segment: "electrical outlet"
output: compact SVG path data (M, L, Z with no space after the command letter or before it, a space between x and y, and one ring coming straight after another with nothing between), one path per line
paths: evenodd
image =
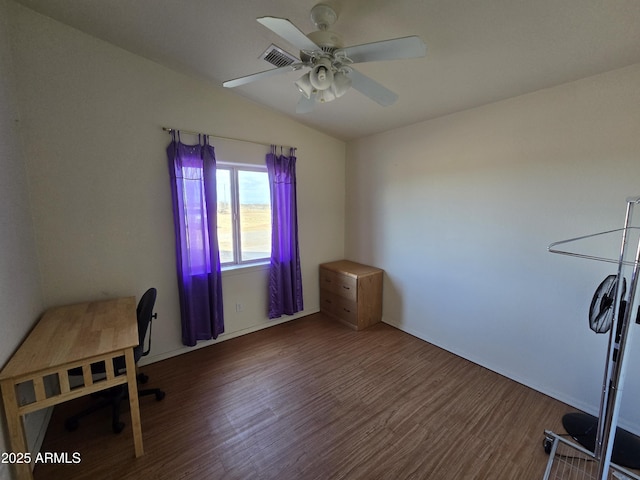
M241 303L237 302L235 306L236 310L236 312L242 312L244 309L244 305Z

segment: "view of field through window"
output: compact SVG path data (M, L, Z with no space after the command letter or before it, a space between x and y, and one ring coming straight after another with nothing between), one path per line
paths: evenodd
M239 262L246 262L261 259L268 259L271 254L271 219L270 196L267 171L238 170L222 169L217 170L217 209L218 241L220 253L220 260L222 264L234 262L234 250L239 247ZM234 205L237 205L237 228L238 242L234 241ZM238 175L234 182L234 173Z

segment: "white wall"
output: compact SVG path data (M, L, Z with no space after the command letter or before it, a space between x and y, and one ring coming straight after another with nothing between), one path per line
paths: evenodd
M172 71L14 4L11 13L12 37L30 187L45 306L88 299L126 295L140 296L150 285L158 288L157 311L159 318L154 324L151 361L189 350L181 345L168 167L165 151L171 137L160 129L165 126L298 147L298 183L299 231L306 314L319 310L317 268L320 263L344 256L344 211L345 143L246 101L232 93L200 79ZM256 269L223 277L226 332L218 341L274 324L267 319L266 294L266 269ZM224 148L241 156L245 149L242 143ZM235 312L236 301L244 304L243 312Z
M627 196L640 194L640 64L631 67L348 143L347 152L347 257L385 269L384 321L550 395L592 412L598 412L607 338L588 329L587 314L594 290L606 274L616 272L616 266L546 253L549 242L623 226ZM640 337L630 346L632 367L628 375L621 424L640 432Z
M19 116L15 98L15 83L11 52L9 46L8 8L6 0L0 0L0 172L0 259L0 370L4 366L33 325L42 309L36 251L29 206L30 202L22 148L19 135ZM38 448L42 440L44 417L48 413L44 411L39 414L29 415L26 422L28 443L31 447ZM9 451L8 434L6 430L4 414L0 409L0 452ZM0 464L0 479L9 479L11 475L8 464Z

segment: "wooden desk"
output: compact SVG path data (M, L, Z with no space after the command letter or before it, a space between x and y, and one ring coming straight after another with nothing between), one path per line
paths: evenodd
M135 297L128 297L109 300L89 302L52 308L46 311L42 317L0 373L0 382L8 426L10 444L13 452L19 454L28 452L23 416L28 413L117 385L128 383L132 429L136 457L143 455L143 448L136 379L136 371L133 350L138 344L138 336ZM70 388L69 371L77 367L82 367L84 384L79 387ZM18 479L32 479L31 465L27 463L15 463ZM91 364L104 362L106 379L93 382ZM126 359L126 375L115 375L112 359L122 356ZM54 392L47 391L46 385L51 383L60 385ZM30 391L32 395L23 394L24 390ZM32 398L25 404L27 395ZM47 377L54 377L52 383Z

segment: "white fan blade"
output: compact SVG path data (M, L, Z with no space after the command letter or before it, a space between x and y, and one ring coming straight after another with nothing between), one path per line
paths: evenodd
M301 97L296 106L296 113L302 114L311 112L314 109L316 101L316 96L317 95L313 94L308 98L302 94Z
M265 26L294 46L300 50L312 52L313 51L322 50L292 23L287 19L275 17L262 17L257 19L258 22Z
M294 71L300 68L305 65L301 64L294 64L261 72L238 78L223 82L223 86L228 88L232 88L236 87L259 80L275 75L292 71Z
M375 81L369 77L351 68L351 72L347 75L352 79L352 87L371 99L383 106L388 106L393 104L398 99L398 95Z
M413 58L422 57L426 55L426 46L417 35L389 40L348 47L336 51L336 55L344 54L355 63L369 62L374 61Z

